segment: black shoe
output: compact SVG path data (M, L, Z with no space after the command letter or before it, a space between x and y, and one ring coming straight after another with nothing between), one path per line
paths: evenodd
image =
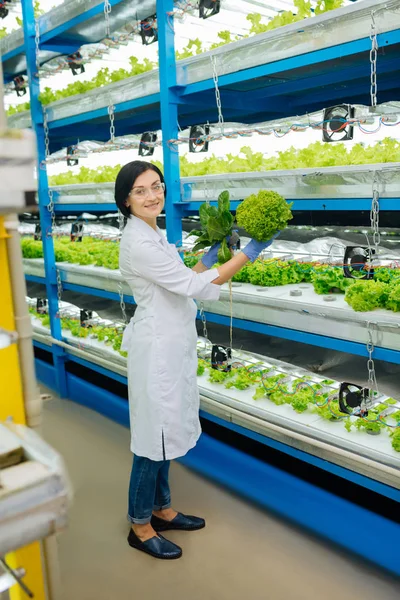
M163 559L176 559L182 557L182 549L177 545L164 538L163 536L155 536L146 541L142 542L131 528L128 538L128 542L130 546L146 553L156 558Z
M165 520L158 517L153 514L151 520L151 524L154 530L158 532L162 531L171 530L185 530L190 531L197 530L201 529L205 527L205 520L201 518L193 516L185 515L179 512L174 519L170 521Z

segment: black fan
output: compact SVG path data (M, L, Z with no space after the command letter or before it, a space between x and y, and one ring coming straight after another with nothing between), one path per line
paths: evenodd
M9 13L8 9L6 7L6 3L7 2L3 1L1 2L0 3L0 18L4 19Z
M81 221L73 223L72 222L71 229L70 238L71 242L82 242L84 223Z
M368 400L370 391L368 388L364 388L355 384L344 382L340 384L339 397L339 405L341 413L349 414L353 414L353 409L359 407L360 407L360 411L363 416L367 416L368 412L366 408L366 403Z
M190 128L189 141L189 152L194 153L207 152L209 147L209 142L201 138L209 135L210 129L209 125L195 125Z
M152 16L145 19L140 22L140 34L142 41L142 45L149 45L157 41L158 41L158 34L156 14Z
M224 346L218 345L213 345L212 348L211 361L211 365L213 369L225 372L231 371L231 365L228 363L231 358L231 349Z
M84 309L80 309L80 325L83 327L88 328L93 326L90 322L90 321L93 317L93 311Z
M375 253L375 249L371 248L352 246L347 246L345 252L343 270L344 275L346 278L361 279L372 279L374 275L374 271L370 264Z
M154 154L155 146L149 146L149 144L154 144L157 140L157 133L153 132L147 132L142 134L139 147L139 156L151 156Z
M199 18L206 19L219 13L221 4L220 0L200 0L199 7Z
M75 166L79 164L79 159L77 158L73 158L77 150L76 146L68 146L67 149L67 159L67 165L70 166Z
M354 109L352 106L344 104L325 109L324 111L323 140L325 142L336 142L352 140L353 138L354 126L347 123L349 119L354 118Z
M40 314L47 314L48 310L48 302L47 298L42 298L38 297L36 301L36 312Z
M40 222L37 222L35 226L34 236L34 240L39 241L43 240L42 239L42 231Z
M81 74L85 72L85 68L83 64L81 63L82 57L81 53L78 51L74 53L73 53L67 57L68 64L74 76Z
M17 94L17 96L24 96L27 92L27 86L25 80L23 76L18 76L13 79L15 89Z

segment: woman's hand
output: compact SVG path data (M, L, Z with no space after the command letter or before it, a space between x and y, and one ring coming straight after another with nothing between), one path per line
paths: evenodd
M274 240L281 234L279 230L271 239L265 242L259 242L253 239L249 242L243 250L243 252L248 258L252 263L256 260L260 253L272 244Z
M218 261L218 251L221 246L221 245L220 241L212 246L211 246L207 253L205 253L201 259L201 261L206 268L209 269L213 267Z
M204 254L201 260L204 266L208 269L212 268L218 261L218 251L221 246L221 241L213 245L206 254ZM235 230L231 235L226 236L226 241L230 249L233 256L233 249L237 244L239 240L239 236Z
M232 259L220 266L218 268L219 277L212 281L213 284L222 285L228 281L250 260L255 260L262 251L267 247L272 244L273 240L280 234L279 230L271 239L266 242L258 242L253 240L246 246L244 250L236 254Z

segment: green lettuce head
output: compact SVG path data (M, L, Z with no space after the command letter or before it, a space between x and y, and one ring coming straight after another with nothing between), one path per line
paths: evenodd
M292 204L289 205L283 197L276 192L264 190L260 190L257 195L254 194L245 199L238 207L236 213L237 224L246 231L249 236L258 241L263 242L268 241L277 231L285 229L289 220L293 218L290 208Z

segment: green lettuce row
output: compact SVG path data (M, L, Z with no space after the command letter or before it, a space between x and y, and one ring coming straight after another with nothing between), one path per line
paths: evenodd
M115 351L119 352L122 356L126 357L128 353L121 351L121 348L123 332L119 329L105 326L95 326L88 328L80 326L80 321L68 318L61 318L61 323L62 329L70 331L73 336L83 338L92 337L103 342L107 345L112 346ZM50 328L50 318L48 314L39 314L31 307L29 311L31 315L40 320L44 327Z
M212 369L208 362L199 357L197 375L202 376L207 371L209 382L224 384L227 389L234 388L241 390L255 387L254 399L266 398L278 405L289 404L296 412L300 413L310 410L329 420L345 420L345 427L350 431L352 426L372 431L387 427L380 419L380 413L388 407L384 404L379 405L369 412L368 420L358 418L354 421L340 413L337 400L329 398L330 394L322 391L324 386L330 386L335 381L327 379L318 384L309 383L310 376L300 377L293 382L295 392L289 392L288 387L280 382L285 378L284 374L268 376L269 368L262 368L258 365L253 365L252 369L245 367L232 367L231 371L225 372ZM62 329L70 331L73 336L81 338L92 337L110 346L122 356L126 357L128 353L121 351L123 333L120 329L98 325L90 328L82 327L79 321L68 318L61 318ZM390 428L392 447L400 453L400 428ZM39 319L44 327L50 327L50 317L46 314L40 314L30 307L30 314ZM400 411L396 411L391 418L396 422L400 422ZM389 399L388 403L395 403L394 399Z
M233 37L230 31L226 30L218 32L218 41L207 48L203 46L202 41L198 38L189 41L186 47L181 51L176 52L176 60L188 58L250 36L275 29L310 17L314 14L321 14L342 6L345 0L318 0L315 10L311 11L311 5L308 0L294 0L294 4L297 8L296 15L290 11L285 11L273 18L266 24L261 22L261 15L257 13L249 14L246 18L251 24L249 35ZM91 90L96 89L127 78L135 76L156 68L157 64L147 59L141 64L135 56L129 57L130 69L119 69L111 71L107 68L101 68L92 80L82 81L77 81L60 90L56 90L46 87L39 97L44 106L63 98L85 93ZM25 111L30 109L30 102L9 107L6 114L10 115ZM43 13L36 1L36 16ZM7 35L5 27L0 32L0 39ZM18 24L22 27L22 19L17 18Z
M201 176L211 174L266 171L353 165L400 162L400 142L390 137L366 147L361 142L349 148L344 143L330 144L316 142L303 149L297 149L292 147L285 151L280 152L274 157L266 158L262 152L255 152L248 146L242 147L239 155L228 154L225 159L212 155L197 163L191 163L185 155L180 158L181 177ZM50 185L68 185L82 183L92 183L115 182L116 177L123 165L117 165L113 167L106 166L93 169L82 167L76 172L70 170L66 172L49 178ZM156 160L151 162L163 170L162 164Z
M369 311L380 307L396 312L400 312L400 270L383 267L376 268L374 280L358 280L345 278L341 267L336 267L311 263L301 263L293 260L285 261L271 260L257 260L253 263L248 263L233 277L233 281L252 284L261 287L272 287L290 284L312 283L316 293L324 295L339 291L345 294L345 300L355 311ZM84 237L82 242L71 242L68 236L54 239L56 262L68 262L74 264L100 266L114 270L119 268L119 243ZM23 258L43 258L42 242L24 236L21 241ZM192 269L201 256L187 252L184 258L185 265Z
M109 242L88 237L83 237L82 242L71 242L69 237L54 238L55 257L57 262L68 262L74 264L102 266L114 270L118 269L119 265L119 243L110 241ZM28 237L21 238L23 258L43 258L43 246L41 241L37 241Z
M393 404L397 401L390 397L385 404L378 405L371 410L367 418L352 418L340 412L337 396L333 391L326 391L326 386L332 385L335 381L327 379L319 383L312 383L310 375L295 379L292 383L292 392L285 382L286 375L282 373L277 375L267 375L272 370L264 367L260 364L252 365L251 369L247 367L234 367L228 372L220 371L213 369L209 362L199 358L198 365L198 376L208 375L208 380L212 383L224 385L227 389L234 388L241 390L255 388L254 400L267 399L277 405L287 404L298 413L309 411L318 414L321 418L335 422L343 421L346 428L350 433L352 426L358 430L363 429L369 432L375 432L385 429L390 433L392 446L396 451L400 452L400 411L397 411L390 416L390 427L387 423L387 417L380 417L389 404Z

